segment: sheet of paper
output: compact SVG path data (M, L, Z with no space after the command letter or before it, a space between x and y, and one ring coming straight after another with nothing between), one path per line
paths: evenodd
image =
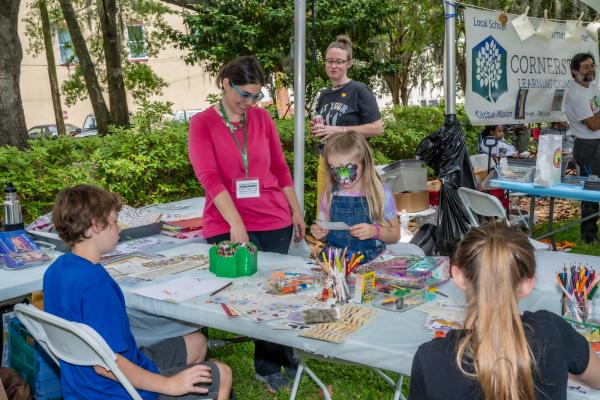
M342 222L333 222L319 221L318 220L317 225L323 229L334 230L347 230L350 228L346 223Z
M441 302L432 301L428 301L414 308L414 309L428 314L433 317L447 319L453 321L459 322L464 321L466 310L464 306L457 303Z
M209 279L196 279L189 277L180 277L175 279L139 289L133 292L135 294L155 299L177 303L202 295L209 294L225 286L229 283L223 280Z

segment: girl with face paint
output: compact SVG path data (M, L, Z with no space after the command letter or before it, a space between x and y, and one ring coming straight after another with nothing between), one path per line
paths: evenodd
M350 230L325 230L318 222L310 227L312 234L319 240L326 239L329 247L344 248L364 254L367 263L379 255L385 248L385 243L396 243L400 238L399 222L396 213L396 205L391 189L383 184L375 169L371 150L364 136L352 131L331 135L324 148L324 156L329 171L320 205L319 221L332 222L342 222L349 226Z

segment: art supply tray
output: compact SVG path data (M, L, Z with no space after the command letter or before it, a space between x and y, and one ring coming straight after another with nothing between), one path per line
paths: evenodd
M397 287L388 291L386 290L378 291L373 302L373 306L390 311L400 312L409 310L425 302L427 295L427 287L419 288L409 288Z
M257 259L258 251L255 245L250 242L242 244L231 243L227 241L223 241L211 247L209 254L209 271L220 277L225 277L234 278L242 276L250 276L257 272Z

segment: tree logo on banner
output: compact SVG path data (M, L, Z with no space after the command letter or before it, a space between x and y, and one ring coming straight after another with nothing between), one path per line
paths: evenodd
M480 95L490 102L495 103L502 94L508 91L507 80L506 57L506 51L495 38L489 36L472 48L472 90Z

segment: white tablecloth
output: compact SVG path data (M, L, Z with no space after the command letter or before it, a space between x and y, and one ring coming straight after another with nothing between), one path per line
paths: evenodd
M269 328L269 324L258 324L247 318L228 319L218 305L206 302L209 296L203 296L177 304L158 301L132 294L133 288L123 284L122 285L128 307L157 315L169 317L286 345L309 352L341 360L409 375L414 354L420 344L433 338L433 332L423 327L427 315L415 310L399 313L377 309L377 315L357 332L349 336L340 345L301 337L297 331L277 330ZM533 311L543 309L558 312L560 308L560 294L554 283L554 273L564 266L574 262L582 262L600 269L600 257L586 256L545 251L537 253L538 269L538 281L535 289L531 295L521 301L520 309ZM299 258L271 253L259 253L259 271L289 270L300 271L310 268L306 261ZM161 254L172 255L196 251L208 252L209 244L193 244L168 250ZM464 301L463 293L451 281L439 289L455 300ZM600 391L585 395L570 390L568 399L596 398L600 399ZM194 271L189 274L198 277L214 277L209 271ZM141 287L149 283L143 283L134 287Z

